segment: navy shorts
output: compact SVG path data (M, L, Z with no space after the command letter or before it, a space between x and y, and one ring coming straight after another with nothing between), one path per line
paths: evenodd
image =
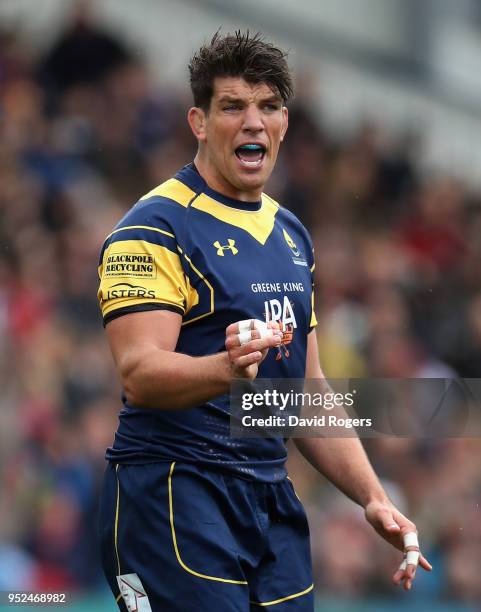
M252 612L263 608L277 612L312 612L314 608L309 533L305 513L289 479L276 483L253 482L187 464L161 462L142 465L108 465L101 500L99 527L104 571L120 610L146 612Z

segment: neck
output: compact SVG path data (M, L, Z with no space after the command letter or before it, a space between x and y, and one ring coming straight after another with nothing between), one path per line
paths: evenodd
M262 188L246 191L237 188L226 180L218 170L213 165L207 156L199 150L194 159L195 165L200 174L210 188L227 197L244 202L258 202L261 198L262 192Z

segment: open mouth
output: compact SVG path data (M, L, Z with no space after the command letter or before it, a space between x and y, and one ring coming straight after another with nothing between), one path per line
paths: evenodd
M250 144L245 144L239 147L234 151L237 157L244 166L251 168L255 168L260 166L264 158L266 152L266 148L262 145L253 143L248 143Z

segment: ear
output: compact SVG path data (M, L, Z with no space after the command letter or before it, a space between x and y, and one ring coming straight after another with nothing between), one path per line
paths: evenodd
M288 111L287 107L283 106L282 109L282 121L281 134L280 141L282 142L284 139L288 126Z
M203 142L206 140L206 119L207 119L205 111L198 107L191 107L188 112L187 119L190 127L194 135L198 141Z

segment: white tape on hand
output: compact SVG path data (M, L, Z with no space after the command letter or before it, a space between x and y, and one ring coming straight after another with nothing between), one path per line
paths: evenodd
M251 341L252 339L252 330L248 329L238 334L239 340L241 346ZM259 333L261 339L272 336L273 334L273 330L261 325L255 327Z
M406 564L408 565L412 565L417 566L419 561L420 553L419 551L408 551L406 555Z
M241 346L251 341L252 338L250 329L246 331L242 331L242 332L238 334L240 345Z
M260 331L268 329L266 323L258 319L253 319L254 324L254 328Z
M273 331L272 329L264 328L266 329L262 329L258 330L262 339L268 337L273 336Z
M403 539L404 546L405 548L413 546L419 548L419 545L417 533L413 532L408 532L404 534Z
M251 330L252 326L252 319L248 319L250 320L243 320L238 322L239 333L240 333Z
M419 550L410 550L406 551L406 556L401 564L399 569L405 571L408 565L412 565L417 566L419 562L420 554L419 547L419 543L417 533L413 532L406 532L403 537L404 548L406 549L409 547L415 547Z

